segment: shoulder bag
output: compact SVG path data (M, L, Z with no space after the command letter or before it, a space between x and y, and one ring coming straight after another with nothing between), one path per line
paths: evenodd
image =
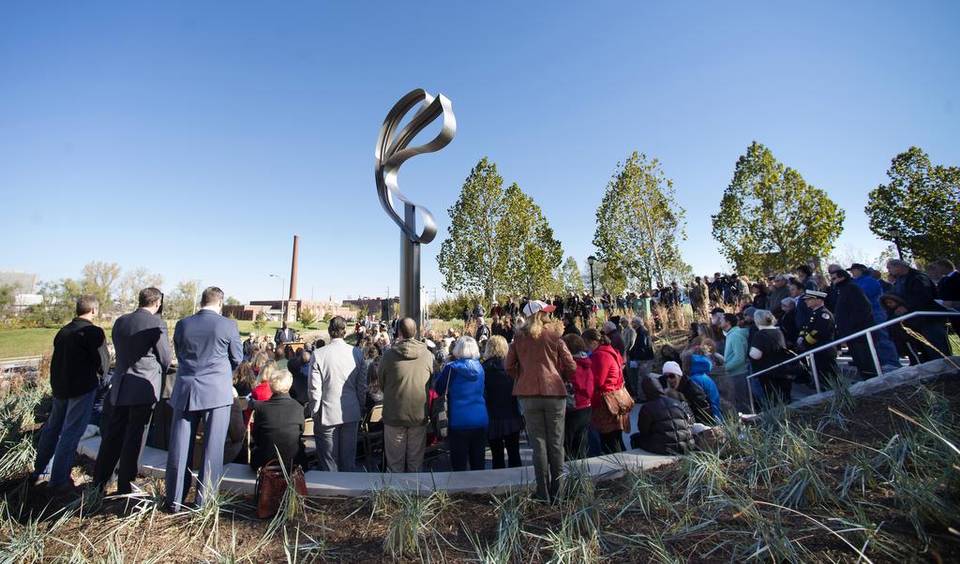
M629 432L630 428L630 424L629 415L635 403L626 388L622 386L619 389L609 392L604 393L602 397L606 408L609 413L618 419L621 431Z
M289 483L284 475L284 471L277 459L272 459L258 471L255 494L257 502L257 517L263 519L270 518L278 512ZM290 478L297 493L303 496L307 495L305 480L302 468L296 465L290 473Z

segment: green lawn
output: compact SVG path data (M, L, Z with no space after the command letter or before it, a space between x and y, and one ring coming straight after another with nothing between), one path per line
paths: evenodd
M322 321L318 321L312 325L310 329L304 329L300 323L295 323L291 325L294 330L302 334L308 331L325 330L328 324ZM256 332L253 321L237 321L241 337L246 338L252 332ZM280 322L268 322L264 328L257 333L268 336L272 339L277 329L281 326Z
M33 328L29 329L0 329L0 359L6 358L41 355L51 351L53 340L59 328ZM253 321L237 321L242 338L246 338L253 329ZM272 338L280 322L268 323L261 333L267 335ZM310 330L326 329L326 323L316 322ZM303 334L304 330L298 322L291 327ZM176 322L168 321L169 329L171 333ZM111 327L104 327L108 338L110 338Z
M39 328L41 329L8 329L0 331L0 358L4 358L40 355L52 349L52 341L58 329Z

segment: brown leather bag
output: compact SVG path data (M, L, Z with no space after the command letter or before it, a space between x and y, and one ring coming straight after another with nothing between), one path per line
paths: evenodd
M634 401L624 386L617 390L603 394L604 405L609 413L618 419L621 431L629 432L631 427L629 415L634 406Z
M284 471L275 458L263 466L258 473L256 488L257 510L257 517L264 519L274 516L278 511L287 487L287 481L284 476ZM290 473L290 477L297 492L302 496L306 496L307 492L303 470L297 465Z

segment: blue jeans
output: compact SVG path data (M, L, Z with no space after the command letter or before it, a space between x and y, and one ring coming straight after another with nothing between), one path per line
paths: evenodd
M54 460L49 482L49 487L55 487L69 482L78 444L86 428L92 413L96 393L96 388L83 395L68 399L54 398L51 413L40 434L37 449L37 455L32 478L36 479L43 473L52 456Z

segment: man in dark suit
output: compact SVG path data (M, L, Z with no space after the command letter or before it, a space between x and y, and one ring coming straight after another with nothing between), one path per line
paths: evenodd
M116 364L111 383L109 398L112 409L105 425L94 473L95 484L103 489L117 467L117 494L131 494L131 482L136 476L145 432L155 405L161 396L162 380L171 361L166 324L158 314L162 304L162 294L158 288L150 287L139 291L138 309L117 319L113 326L112 335L116 356Z
M51 412L41 431L36 450L37 454L30 482L36 483L52 458L54 459L48 486L51 492L56 494L67 493L74 488L71 472L78 444L90 419L100 378L109 369L109 359L103 330L92 323L98 313L99 305L95 297L86 295L79 298L76 305L76 318L59 330L54 339L54 347L50 369L51 392L53 397Z
M204 430L203 455L195 504L200 507L208 495L214 494L222 475L224 448L233 400L232 373L242 360L242 348L238 328L235 322L222 316L223 291L216 287L207 287L202 294L200 311L177 322L174 333L174 346L178 362L177 375L169 401L173 413L166 471L166 509L174 512L182 509L186 486L187 466L193 455L193 447L198 425L202 422Z
M282 348L285 343L294 341L296 337L294 331L288 327L287 322L283 320L282 327L277 330L275 334L275 344L278 348Z

